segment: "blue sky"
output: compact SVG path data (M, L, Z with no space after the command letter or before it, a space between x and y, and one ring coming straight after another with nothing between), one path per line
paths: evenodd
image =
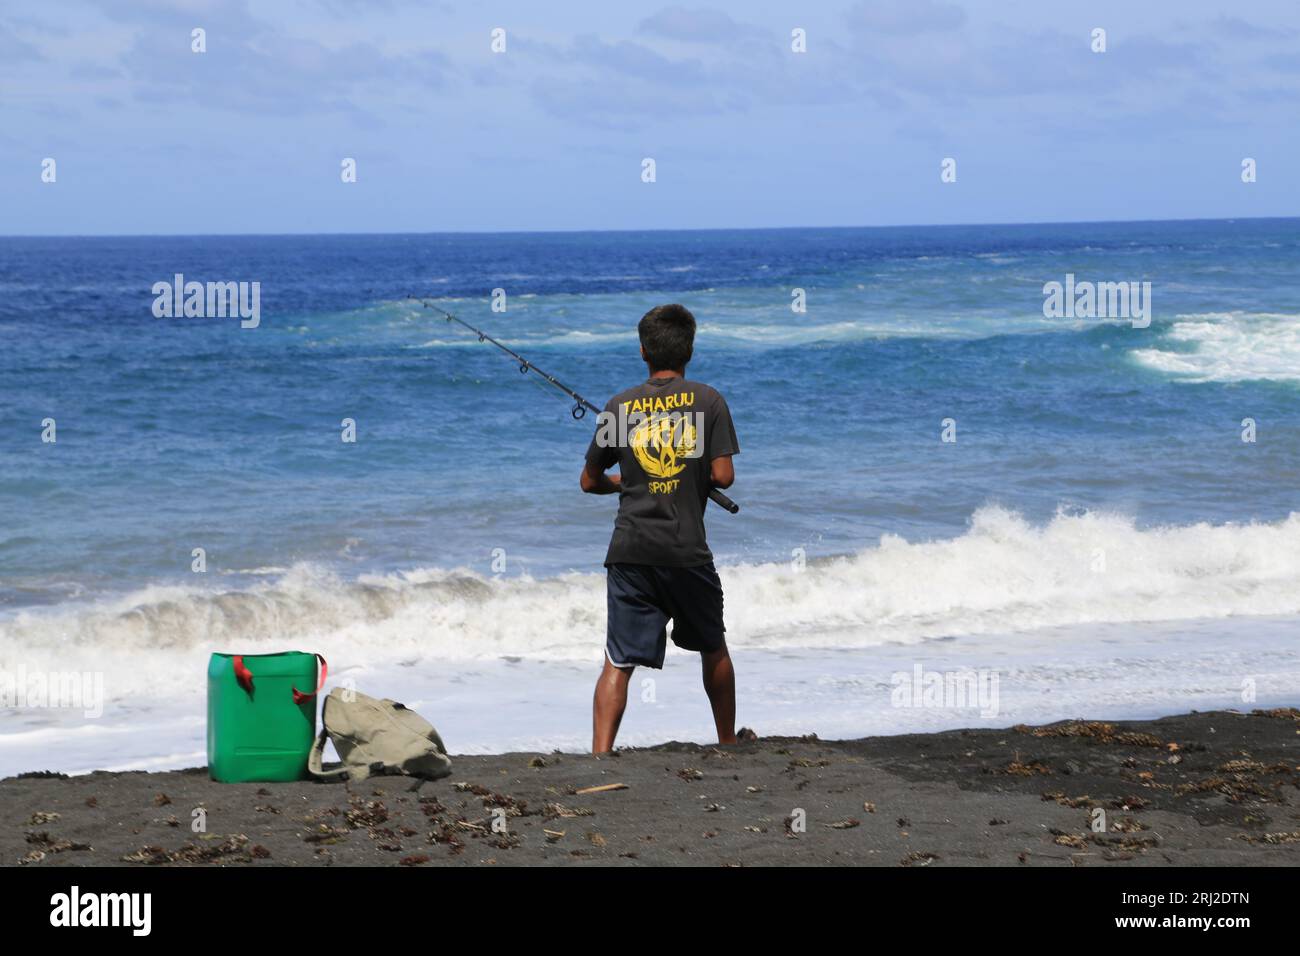
M758 227L1279 216L1300 214L1300 6L1295 0L1119 2L851 0L810 5L750 0L709 5L365 0L6 0L0 18L0 234L76 234L463 231ZM358 182L340 182L342 158L358 160ZM1258 161L1258 182L1241 183L1242 158ZM957 182L940 183L940 162L957 159ZM194 27L207 31L207 53L189 51ZM1107 30L1107 53L1089 49L1094 27ZM41 183L41 161L57 161L57 183ZM644 157L657 161L657 182L640 181ZM506 29L506 53L492 53L490 32ZM807 53L791 52L790 33L806 30Z

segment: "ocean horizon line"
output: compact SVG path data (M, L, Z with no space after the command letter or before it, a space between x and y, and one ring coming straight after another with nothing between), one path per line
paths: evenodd
M317 238L334 237L389 238L393 237L460 236L491 237L615 235L665 234L669 235L722 233L785 232L940 230L982 228L1085 226L1125 226L1212 223L1234 224L1300 221L1299 214L1276 216L1190 217L1154 219L1044 220L855 225L725 226L685 228L513 230L383 231L157 233L0 233L0 240L98 239Z

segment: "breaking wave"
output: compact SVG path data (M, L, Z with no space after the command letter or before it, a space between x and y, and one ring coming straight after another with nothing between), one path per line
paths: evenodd
M1149 348L1133 350L1132 356L1147 367L1194 382L1300 381L1300 314L1230 312L1179 316L1166 333L1166 340L1184 347L1176 349Z
M723 568L729 638L734 647L856 647L966 634L1014 632L1072 624L1140 622L1300 613L1300 513L1274 523L1175 526L1140 529L1127 517L1101 513L1059 514L1040 526L997 506L977 510L966 533L948 540L910 542L891 534L854 555L810 561L802 568L786 563L741 564ZM605 624L603 575L573 573L549 578L499 577L435 568L345 580L320 567L300 564L277 578L237 591L156 585L93 607L69 605L20 612L0 622L0 668L58 668L61 660L75 659L79 670L104 670L120 691L174 675L181 660L217 650L255 653L296 648L324 652L335 668L379 662L524 657L581 661L600 657Z

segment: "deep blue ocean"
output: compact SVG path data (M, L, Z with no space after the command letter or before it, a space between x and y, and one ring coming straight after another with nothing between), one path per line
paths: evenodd
M496 336L596 403L645 378L634 327L647 308L672 300L689 306L700 324L691 374L727 396L739 435L735 517L710 508L707 528L719 566L731 570L729 626L770 647L870 634L856 643L1088 623L1295 613L1300 603L1300 289L1300 219L1006 226L623 233L0 239L0 647L94 648L103 656L276 640L463 656L555 655L600 644L604 618L599 577L615 502L579 494L578 477L593 421L574 422L566 398L406 296L422 295ZM177 273L193 281L260 282L260 326L244 330L237 318L155 318L151 286ZM1151 322L1044 317L1044 284L1070 275L1097 282L1151 282ZM805 290L807 312L791 311L793 289ZM194 548L205 549L207 571L192 571ZM490 309L495 288L506 291L506 312ZM57 442L42 442L44 420L55 420ZM358 440L342 442L342 420L351 418ZM956 442L941 441L945 418L955 422Z
M206 548L210 569L239 572L312 560L354 570L461 565L489 570L494 548L505 549L508 567L538 574L600 567L612 502L581 497L576 481L590 428L571 420L567 400L404 296L424 295L501 338L597 403L643 378L634 325L650 305L681 300L697 314L701 331L691 372L729 397L742 445L735 494L742 516L713 515L709 531L721 562L783 560L797 546L811 555L852 553L887 531L908 537L959 535L979 506L997 502L1040 522L1060 508L1121 510L1143 524L1278 520L1296 508L1300 474L1300 220L1089 225L572 234L0 239L0 513L0 600L8 608L189 577L193 547ZM1044 319L1042 285L1069 273L1102 281L1151 280L1153 321L1141 331L1124 322ZM262 319L256 330L229 319L155 319L150 286L179 272L196 281L260 281ZM807 313L791 312L791 288L806 289ZM1243 444L1241 420L1256 419L1260 440ZM357 443L341 442L341 420L357 421ZM505 289L507 312L490 311L491 289ZM941 443L942 419L955 419L957 442ZM57 421L57 443L40 442L45 418ZM1170 371L1184 354L1190 371Z

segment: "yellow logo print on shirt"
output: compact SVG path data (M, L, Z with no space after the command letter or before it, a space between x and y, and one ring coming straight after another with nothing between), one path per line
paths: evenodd
M683 471L687 461L695 452L697 437L696 429L687 416L655 416L639 424L629 436L629 443L638 462L649 477L659 479L669 479ZM650 481L648 490L653 494L674 492L680 481Z

